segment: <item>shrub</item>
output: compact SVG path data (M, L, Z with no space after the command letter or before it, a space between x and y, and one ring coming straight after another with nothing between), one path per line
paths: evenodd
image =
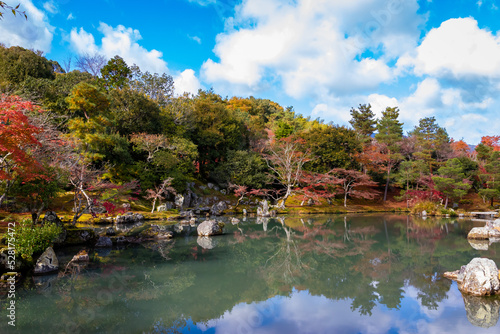
M33 254L41 253L42 252L53 243L54 239L58 237L62 232L62 228L52 223L47 223L42 226L38 225L33 225L29 219L25 219L18 224L15 229L16 247L16 254L26 261L31 262Z
M435 215L438 211L438 204L434 202L430 201L418 201L413 207L411 211L414 214L419 214L423 211L426 211L428 215Z

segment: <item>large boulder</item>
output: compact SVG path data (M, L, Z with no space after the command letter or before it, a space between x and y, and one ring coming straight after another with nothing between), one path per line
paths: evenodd
M157 207L157 211L160 212L168 211L169 210L174 208L174 204L171 202L167 202Z
M42 254L38 259L35 265L34 272L35 275L41 275L50 274L59 271L59 263L56 255L52 247L48 247Z
M90 259L88 252L86 250L82 250L77 253L77 254L73 256L72 260L69 262L88 262Z
M184 196L180 194L177 194L174 201L175 205L179 210L183 208L184 204Z
M198 236L210 236L223 234L223 230L224 224L220 222L218 222L214 220L207 220L203 222L197 227Z
M474 258L465 266L463 266L459 271L445 273L444 276L453 279L457 281L459 290L463 293L475 296L486 296L500 294L500 287L499 272L497 266L494 261L484 258Z
M224 210L228 209L227 208L227 204L223 201L219 201L218 203L213 205L210 209L210 214L217 216L219 216L223 214Z
M47 211L45 214L43 219L42 220L43 223L53 223L57 225L61 225L62 223L60 219L54 211Z

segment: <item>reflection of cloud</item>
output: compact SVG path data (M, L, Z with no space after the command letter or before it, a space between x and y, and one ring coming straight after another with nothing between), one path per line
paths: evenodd
M248 304L242 303L235 306L230 311L226 311L221 318L212 320L197 326L202 330L214 329L215 333L332 333L403 333L433 333L437 334L448 333L460 334L464 333L482 333L483 329L475 327L467 321L462 296L454 284L447 295L447 299L440 302L438 310L430 310L421 304L417 297L419 292L415 287L405 287L405 297L400 310L391 309L378 305L373 310L373 316L364 316L350 310L352 300L332 300L322 296L313 296L307 291L294 292L288 297L277 296L262 302Z

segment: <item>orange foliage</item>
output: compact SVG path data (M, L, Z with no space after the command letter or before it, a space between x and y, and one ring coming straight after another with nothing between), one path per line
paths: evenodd
M227 108L233 110L239 110L243 112L247 112L248 113L252 108L252 104L250 100L248 99L241 98L237 97L233 97L228 101L227 106Z
M500 142L500 136L483 136L481 139L481 143L492 148L493 148L494 151L500 151L500 145L499 140Z
M452 138L451 140L451 144L450 144L453 151L457 156L466 156L470 155L470 149L469 145L462 140L456 141L455 142Z

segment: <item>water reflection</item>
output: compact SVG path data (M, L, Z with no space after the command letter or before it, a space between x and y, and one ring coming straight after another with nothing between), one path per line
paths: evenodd
M38 331L59 333L160 332L214 331L218 333L282 333L298 333L407 332L411 333L476 331L474 326L488 324L491 332L498 331L498 301L484 305L476 300L463 299L456 286L449 280L442 278L441 274L478 256L488 256L498 262L497 245L491 245L487 251L472 248L464 237L471 226L472 222L418 220L402 215L352 215L311 218L267 218L242 220L236 224L226 223L226 235L210 238L198 238L189 224L172 240L127 246L122 249L95 250L90 265L68 275L52 280L49 285L37 284L20 291L19 320L16 332L27 333Z

